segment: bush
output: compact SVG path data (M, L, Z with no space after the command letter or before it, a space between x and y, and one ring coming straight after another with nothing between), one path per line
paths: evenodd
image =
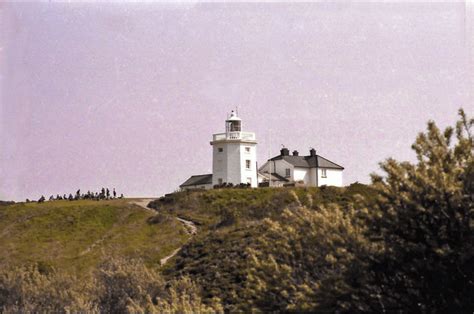
M374 186L380 195L375 206L369 208L372 215L368 223L372 228L372 234L383 237L386 248L385 253L380 259L374 261L373 268L378 270L374 284L381 288L380 310L401 310L411 312L472 312L474 308L473 290L474 238L472 230L474 223L474 178L473 137L471 131L474 124L474 119L468 120L464 112L460 110L460 118L454 129L449 127L442 133L433 122L429 122L426 134L421 132L413 145L418 160L416 164L389 159L381 164L386 176L373 175ZM452 139L455 132L456 136L455 144Z
M28 313L41 312L63 313L68 312L97 312L97 307L91 302L88 294L81 291L77 283L76 279L65 275L49 267L45 272L46 267L35 265L30 266L25 266L7 270L5 269L0 272L0 312L5 313L17 313L24 312Z
M133 260L114 259L103 265L92 280L86 280L84 285L78 279L61 273L51 268L47 268L46 274L42 272L38 266L26 266L0 272L0 313L65 313L74 312L97 313L135 313L139 312L162 313L219 313L223 311L218 299L211 300L209 305L202 305L199 287L188 278L180 278L167 282L157 273L148 269L141 261Z

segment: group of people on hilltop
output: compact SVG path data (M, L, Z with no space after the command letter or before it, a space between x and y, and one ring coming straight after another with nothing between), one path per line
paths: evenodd
M94 192L88 191L82 194L80 189L76 191L75 195L71 194L67 195L68 194L61 195L57 194L56 197L52 194L49 198L49 201L66 200L72 201L77 200L103 200L118 199L116 198L122 199L124 196L122 192L118 198L117 193L114 187L112 191L108 188L103 188L98 192ZM40 203L46 201L46 198L42 195L38 201ZM29 202L29 200L26 201Z

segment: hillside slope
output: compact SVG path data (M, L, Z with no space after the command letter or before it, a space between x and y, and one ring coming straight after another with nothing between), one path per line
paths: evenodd
M251 252L260 252L264 254L271 254L268 246L261 241L271 232L266 227L267 222L284 223L288 218L285 212L289 210L293 212L303 208L315 213L332 203L339 204L343 210L348 210L359 196L364 196L365 200L373 201L376 195L374 189L361 184L354 184L346 188L327 187L317 188L272 188L250 189L227 189L176 193L152 202L149 206L155 208L161 214L178 216L194 221L199 227L199 233L179 251L177 255L164 269L164 275L169 279L189 276L202 287L202 297L209 302L217 298L222 300L225 309L231 312L238 311L246 312L256 308L267 311L277 310L284 308L281 303L269 299L267 304L262 303L263 299L272 297L267 290L262 300L257 300L258 294L251 292L257 287L252 281L254 268L252 264L255 257ZM288 247L276 248L293 255L294 250ZM306 232L303 225L300 232ZM298 228L297 222L292 227Z
M153 211L148 211L132 203L128 200L119 200L99 201L81 200L79 201L57 201L41 203L19 203L12 205L0 205L0 253L0 268L31 264L36 264L42 267L59 269L79 275L87 274L94 269L101 263L114 257L130 257L143 259L148 266L159 265L159 260L169 254L184 243L189 237L180 223L175 220L169 220L158 222L149 219L154 216Z

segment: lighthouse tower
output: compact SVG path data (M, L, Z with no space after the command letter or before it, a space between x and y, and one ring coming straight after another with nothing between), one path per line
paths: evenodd
M232 111L225 123L225 133L214 134L213 139L210 143L213 148L213 164L212 185L218 185L225 183L231 183L235 185L242 183L249 183L253 187L258 187L257 176L257 167L256 152L257 144L254 132L242 132L242 120L238 117L236 112Z

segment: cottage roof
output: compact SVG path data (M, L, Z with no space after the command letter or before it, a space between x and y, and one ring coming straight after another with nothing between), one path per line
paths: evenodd
M286 178L285 178L277 173L275 173L275 172L271 174L271 180L274 181L279 181L288 182L290 181ZM258 174L262 176L268 180L270 179L270 174L267 172L259 172Z
M182 184L179 186L181 187L197 185L212 184L212 174L205 174L201 175L193 175Z
M296 167L309 168L314 168L316 167L321 168L338 169L343 170L343 167L325 158L318 155L312 156L305 156L283 155L279 155L270 159L271 161L276 160L284 160L289 163Z

